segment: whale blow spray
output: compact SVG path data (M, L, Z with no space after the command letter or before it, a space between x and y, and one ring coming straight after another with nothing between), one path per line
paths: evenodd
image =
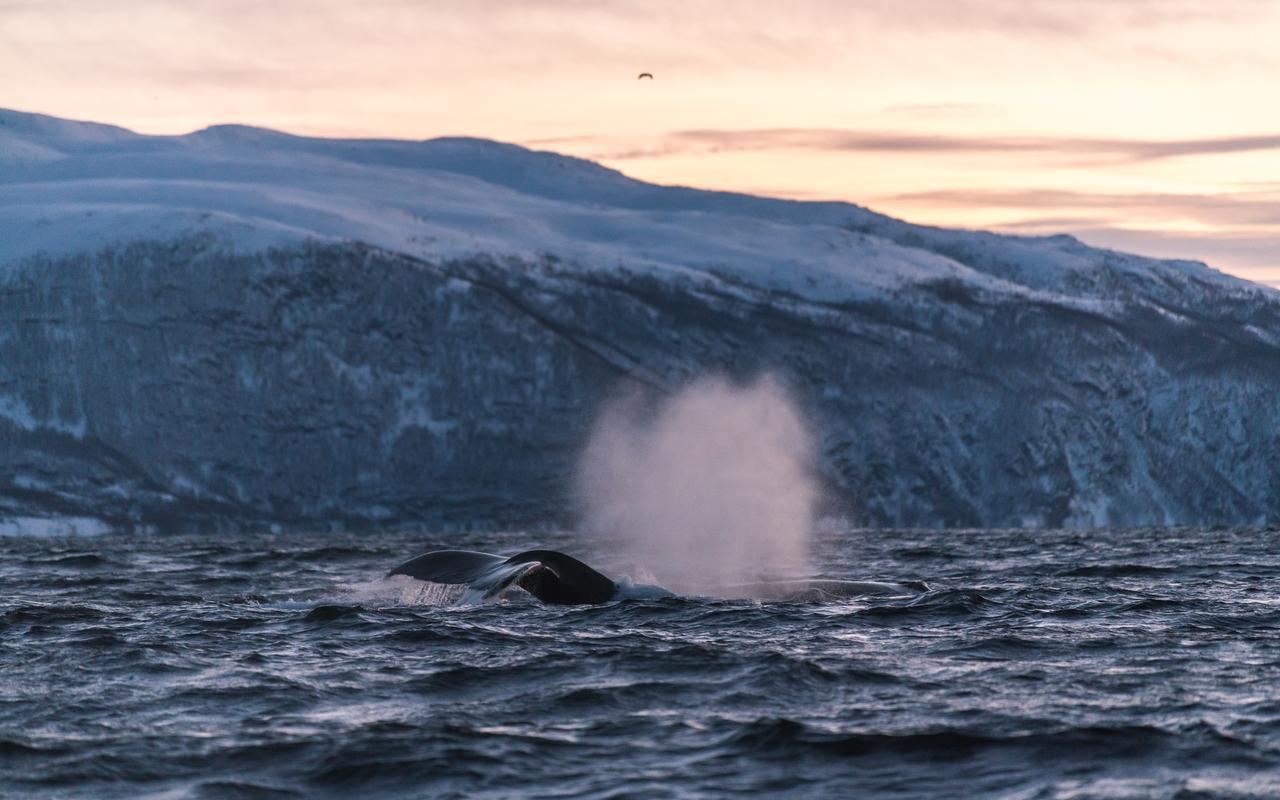
M618 398L605 406L580 463L577 486L584 527L598 541L670 589L685 593L741 595L733 588L760 578L801 575L809 573L809 547L817 492L812 470L813 441L802 416L779 381L766 375L743 387L721 378L703 378L653 405L636 396Z

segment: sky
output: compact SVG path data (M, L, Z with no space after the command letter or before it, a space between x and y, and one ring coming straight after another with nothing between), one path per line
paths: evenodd
M117 124L145 133L181 133L229 121L312 135L422 139L445 135L481 136L591 158L643 180L805 199L844 199L916 222L1033 234L1069 232L1090 243L1157 256L1195 258L1245 278L1280 284L1280 0L650 0L641 3L610 0L254 0L0 0L0 107Z

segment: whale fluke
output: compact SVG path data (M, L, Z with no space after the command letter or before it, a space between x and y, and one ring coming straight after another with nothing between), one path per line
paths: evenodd
M426 553L401 564L390 571L387 576L402 575L434 583L468 586L468 591L477 593L480 599L489 598L514 583L545 603L570 605L603 603L615 598L619 589L613 581L582 562L558 551L544 550L529 550L507 557L472 551L445 550Z

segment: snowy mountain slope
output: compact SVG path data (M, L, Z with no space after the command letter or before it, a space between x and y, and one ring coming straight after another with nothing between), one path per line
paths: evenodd
M1189 262L1159 261L1090 248L1068 236L1029 238L913 226L845 203L803 203L648 185L588 162L481 140L332 141L226 125L175 138L141 136L116 128L0 110L0 501L0 518L74 517L119 526L382 524L565 520L566 481L596 406L619 380L666 391L705 371L782 370L808 406L823 437L823 470L839 509L872 524L970 525L1240 522L1280 515L1280 411L1280 302L1276 293Z
M237 126L221 126L178 137L135 136L115 128L0 111L0 132L25 147L59 152L28 163L0 157L7 258L58 248L49 229L64 225L80 233L86 216L106 215L106 222L88 223L89 234L60 238L66 252L135 235L183 234L193 230L253 227L282 238L355 239L421 258L453 258L478 254L529 257L547 253L595 269L623 264L630 270L714 270L818 300L864 296L869 286L883 290L931 280L957 279L1010 293L1045 290L1071 297L1095 297L1101 269L1118 278L1149 282L1172 279L1178 287L1192 278L1248 292L1257 288L1196 265L1131 258L1100 264L1099 253L1068 237L1020 238L910 226L845 203L802 203L644 184L589 162L482 140L444 139L422 142L320 140ZM121 230L115 237L93 232L100 224Z

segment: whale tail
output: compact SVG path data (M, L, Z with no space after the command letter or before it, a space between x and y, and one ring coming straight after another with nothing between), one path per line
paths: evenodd
M582 562L558 551L546 550L529 550L507 557L472 551L445 550L426 553L401 564L390 571L387 576L402 575L433 583L468 586L465 598L480 600L491 598L513 583L548 604L595 604L609 601L617 595L618 587L613 581Z

